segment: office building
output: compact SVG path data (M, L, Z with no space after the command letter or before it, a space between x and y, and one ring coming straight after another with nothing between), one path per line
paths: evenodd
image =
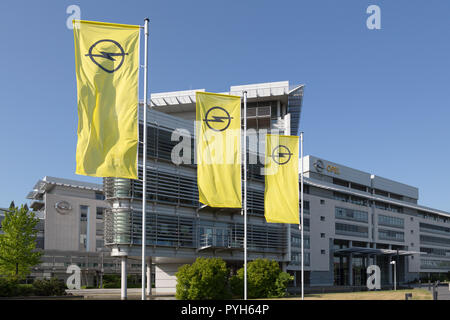
M381 267L383 286L392 283L392 266L389 261L395 260L399 282L403 283L430 273L447 273L450 269L450 214L418 205L418 189L413 187L312 156L304 159L305 187L305 281L307 286L365 286L366 268L371 263ZM243 265L244 224L240 209L206 207L197 201L195 154L182 154L184 162L173 163L174 155L178 154L180 143L194 147L195 94L196 90L152 94L148 118L147 169L146 254L148 258L147 264L155 264L156 292L174 292L176 283L175 273L182 264L191 263L198 257L221 257L235 270ZM248 92L247 119L249 131L249 160L263 150L264 134L272 132L297 136L299 131L303 92L303 85L292 86L287 82L232 86L226 94L242 96L244 90ZM296 278L294 286L300 282L300 233L297 225L271 224L264 220L264 178L261 174L262 162L257 160L246 167L248 182L248 261L258 258L276 259L285 271L292 273ZM105 243L115 257L140 259L141 253L142 215L142 180L104 178L105 197L111 207L106 210L105 231ZM142 144L139 146L139 177L142 178Z

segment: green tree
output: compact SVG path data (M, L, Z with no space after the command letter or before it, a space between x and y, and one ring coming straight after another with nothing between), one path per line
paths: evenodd
M195 262L191 265L184 265L178 269L176 275L177 279L176 294L177 299L193 300L214 299L226 299L231 297L230 291L228 285L228 279L229 271L224 261L219 258L197 258Z
M11 278L18 279L22 278L29 274L32 266L40 263L41 252L36 251L36 243L37 231L36 226L39 221L33 212L29 212L28 207L23 205L19 208L14 206L14 203L12 202L8 212L5 213L5 217L1 226L3 234L0 234L0 274L5 275Z
M277 262L273 260L263 259L257 259L247 264L247 294L249 298L254 298L281 297L285 296L288 283L293 280L293 277L287 273L281 271ZM233 276L230 280L230 282L233 294L242 297L243 295L244 267L237 271L237 275Z

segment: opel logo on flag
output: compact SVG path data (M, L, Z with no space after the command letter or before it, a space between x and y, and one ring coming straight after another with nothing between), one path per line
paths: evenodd
M124 50L120 44L116 41L109 39L105 39L95 42L89 49L89 53L84 56L89 56L92 61L103 70L108 73L112 73L118 70L123 64L125 55L129 55Z
M289 162L291 158L292 154L288 147L287 147L283 145L279 145L272 150L272 154L271 156L274 162L280 165L283 165Z
M205 121L207 125L211 130L218 131L218 132L226 130L229 126L231 122L231 119L233 119L227 111L223 108L218 106L214 106L208 110L203 121Z

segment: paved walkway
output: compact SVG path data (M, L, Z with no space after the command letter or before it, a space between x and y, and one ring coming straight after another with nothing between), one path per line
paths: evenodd
M79 290L66 290L67 293L76 296L83 296L84 299L93 300L121 300L121 289L81 289ZM175 300L174 293L156 293L154 288L152 292L151 300ZM128 300L141 300L141 288L129 288L127 291Z

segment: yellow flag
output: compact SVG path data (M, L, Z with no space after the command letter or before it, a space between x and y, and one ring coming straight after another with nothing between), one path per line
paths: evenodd
M199 201L211 207L242 208L241 191L241 97L220 94L197 92L196 99L197 156L197 176L199 196Z
M268 134L266 138L265 190L264 201L265 218L267 222L299 224L299 172L298 168L299 156L299 136L294 136L272 135Z
M139 39L140 26L74 20L74 35L78 106L78 139L76 157L76 174L103 177L117 177L137 179L138 111Z

